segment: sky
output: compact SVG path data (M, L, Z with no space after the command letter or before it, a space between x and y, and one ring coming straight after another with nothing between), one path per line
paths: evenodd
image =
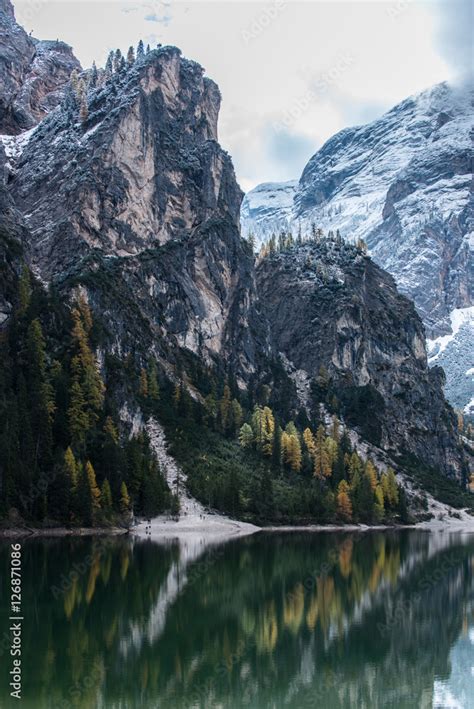
M218 84L223 97L219 126L219 142L231 154L241 188L247 191L260 182L298 179L307 161L325 141L342 128L375 119L398 102L440 81L465 82L473 64L473 3L469 0L272 0L268 3L249 0L160 0L123 2L118 0L13 0L18 21L40 39L61 39L69 43L85 68L94 61L103 66L110 50L119 47L124 51L141 38L153 47L158 43L178 45L186 57L198 61Z

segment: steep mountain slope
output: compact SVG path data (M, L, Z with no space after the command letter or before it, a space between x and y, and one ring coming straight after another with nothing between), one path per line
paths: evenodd
M224 355L234 362L239 375L247 378L255 368L257 340L250 338L248 326L254 317L252 295L254 284L252 257L239 235L239 211L241 196L230 159L217 143L217 117L221 98L215 84L204 76L200 66L182 58L176 47L157 50L96 88L89 87L87 120L80 121L78 101L70 89L60 109L46 118L29 136L17 138L17 151L10 145L11 164L10 191L31 235L25 244L30 264L42 279L64 285L87 283L97 311L111 313L107 323L118 351L135 347L138 336L144 351L153 346L161 356L179 346L205 359ZM258 349L265 352L265 333ZM133 325L126 319L135 312Z
M425 325L428 337L434 340L451 332L451 314L456 310L464 311L463 319L470 334L453 340L445 356L435 359L446 366L448 379L447 391L454 404L464 407L473 395L472 382L464 371L462 376L451 364L453 351L458 350L461 360L472 365L472 317L468 309L473 305L474 271L472 257L474 206L472 190L473 131L473 92L441 84L403 102L371 124L343 130L328 141L309 161L299 181L290 216L287 205L279 214L272 212L272 221L284 220L296 230L299 223L308 226L313 222L324 230L339 229L345 239L365 239L375 261L393 275L401 291L413 299ZM262 235L264 220L243 222L244 233L251 229ZM249 204L254 197L251 192L246 199ZM430 346L436 356L436 342ZM267 193L267 203L272 195Z
M262 260L257 269L258 287L270 324L273 348L284 355L288 363L302 382L317 379L322 366L327 371L326 396L328 401L335 397L334 407L349 424L357 428L365 438L396 457L408 452L434 467L441 468L454 476L460 475L461 457L453 453L452 442L456 437L454 416L447 411L442 392L444 376L440 368L428 369L423 326L411 302L397 292L393 278L355 247L328 240L318 244L308 243L285 253L274 254Z
M0 134L15 135L26 129L31 128L60 103L63 89L74 69L80 70L80 63L73 55L71 47L61 41L40 41L28 35L16 21L13 7L10 0L0 0L0 83L2 87L0 94Z

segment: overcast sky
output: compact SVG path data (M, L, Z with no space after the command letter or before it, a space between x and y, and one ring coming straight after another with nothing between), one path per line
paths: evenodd
M221 89L223 101L219 125L220 142L232 155L239 182L245 191L260 182L298 179L307 160L325 140L342 128L374 119L399 101L438 82L464 80L473 62L472 32L474 4L469 0L323 0L319 1L275 0L271 2L178 0L125 2L118 0L17 0L15 5L18 22L41 39L62 39L70 44L85 68L94 61L103 66L109 50L118 47L124 50L142 38L153 46L157 43L178 45L187 57L199 61Z

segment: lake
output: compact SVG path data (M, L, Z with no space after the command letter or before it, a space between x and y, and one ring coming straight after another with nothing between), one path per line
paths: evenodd
M128 537L39 539L22 542L23 591L22 666L22 702L9 697L11 659L4 639L9 627L10 543L0 541L0 625L1 649L0 706L42 709L90 708L241 708L375 708L474 707L474 536L408 531L394 532L340 533L261 533L213 547L198 540L164 545Z

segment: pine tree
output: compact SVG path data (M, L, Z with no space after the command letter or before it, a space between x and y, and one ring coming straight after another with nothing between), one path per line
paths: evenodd
M301 469L302 454L301 456L301 446L298 435L291 428L288 432L288 426L287 429L282 433L281 442L282 455L284 463L288 465L293 472L299 472Z
M113 62L113 68L115 73L119 73L121 66L122 54L119 48L115 52Z
M78 481L76 498L75 503L75 521L91 527L94 522L90 487L88 477L84 466L80 463L78 466Z
M147 44L146 52L147 56L150 52L151 50L150 44Z
M89 417L86 408L86 403L81 386L78 381L73 381L70 393L70 404L68 410L69 429L71 436L73 442L80 446L84 444L86 435L90 426Z
M229 430L231 421L231 396L230 387L226 384L223 391L223 395L219 403L220 424L221 430L225 433Z
M108 58L105 67L105 74L107 79L111 77L113 73L114 69L114 53L115 52L111 51L108 56Z
M19 302L18 315L21 316L25 314L30 304L32 293L30 271L26 266L23 266L21 272L18 284L18 294Z
M262 408L256 405L252 417L252 428L257 448L261 452L266 456L271 457L272 453L273 440L275 423L273 414L270 408L266 406Z
M77 492L78 478L78 468L72 449L68 447L64 455L64 469L70 485L71 493L74 494Z
M120 509L121 513L125 515L130 511L131 507L131 503L126 484L124 481L121 485L120 498Z
M242 447L247 449L253 447L254 443L254 435L253 431L251 427L248 423L244 423L240 430L239 435L239 442Z
M389 467L386 473L382 475L381 483L384 496L386 503L391 509L395 509L399 502L399 489L396 480L395 473L393 469Z
M94 60L93 63L90 75L90 86L94 89L97 85L98 81L98 73L96 63Z
M80 444L84 443L86 434L97 422L103 405L105 388L99 373L96 362L88 341L88 335L92 327L92 319L90 311L85 301L81 300L72 311L73 328L72 333L72 345L74 354L71 361L71 401L68 413L72 438Z
M378 483L375 489L375 494L374 515L376 522L380 522L383 520L385 512L384 507L384 495L382 486Z
M112 495L110 485L108 479L104 479L101 489L100 498L101 502L101 506L105 514L108 515L112 512L113 504Z
M217 402L215 397L214 388L206 397L204 403L204 411L205 409L204 420L206 425L212 427L214 426L217 415L217 411L218 407Z
M95 471L90 461L86 461L85 472L89 487L89 493L91 505L92 515L92 519L94 523L98 513L101 507L101 495L100 490L97 484Z
M349 495L349 487L348 483L343 479L339 484L337 489L338 491L336 500L337 504L337 513L340 518L346 522L352 521L352 513L353 515L352 504Z
M136 56L138 61L139 60L143 59L143 58L145 54L144 48L144 44L142 39L140 39L138 43Z
M312 459L314 458L315 452L315 442L314 437L310 429L306 428L303 433L303 439L307 450Z
M77 70L78 69L74 69L71 74L70 79L71 86L73 90L74 96L77 98L79 94L79 87L80 83L79 74Z
M148 395L151 400L155 402L159 400L160 393L158 381L158 377L156 363L154 359L150 361L148 368L147 383Z
M239 431L242 424L243 416L243 412L242 407L237 399L234 398L232 401L231 410L231 425L230 427L233 434L234 435Z
M133 46L130 46L128 50L127 57L127 63L130 67L131 66L135 63L135 51Z
M365 468L366 476L367 474L369 478L371 483L372 491L376 492L375 491L377 486L377 473L375 467L371 461L367 460Z
M52 420L55 409L54 394L46 373L46 346L40 321L35 318L28 327L27 340L28 366L28 383L30 398L31 420L31 429L35 438L36 462L47 466L51 461L53 440L52 435Z
M349 468L349 477L352 482L353 477L357 474L361 475L363 470L362 461L355 451L350 457Z
M331 464L331 460L327 449L325 431L324 427L320 425L317 431L315 443L314 462L314 476L321 480L330 477L332 472Z
M148 398L148 382L147 373L146 371L143 367L140 372L139 391L140 396L144 398Z
M89 115L88 110L88 106L87 97L85 93L85 92L81 94L80 101L80 105L79 116L81 123L85 123L87 120Z
M280 426L276 422L275 424L273 441L272 452L272 462L275 469L280 469L282 462L282 451L281 440L283 432Z

